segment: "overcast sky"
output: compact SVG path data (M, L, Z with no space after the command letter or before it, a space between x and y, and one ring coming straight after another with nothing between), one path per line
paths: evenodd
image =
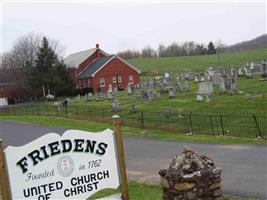
M206 44L210 41L216 42L219 38L226 44L231 44L242 41L251 39L262 34L266 33L266 1L258 2L253 2L239 3L206 3L202 2L196 3L162 3L120 3L116 2L110 3L14 3L2 2L2 9L2 52L9 51L17 38L30 32L42 33L52 38L59 40L66 48L65 55L86 49L94 48L96 43L100 43L100 48L109 53L116 53L123 50L130 49L140 49L148 44L157 49L159 43L167 44L192 40L197 42Z

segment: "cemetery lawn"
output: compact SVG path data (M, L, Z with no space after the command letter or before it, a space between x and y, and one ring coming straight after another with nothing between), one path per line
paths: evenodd
M191 112L216 113L227 113L231 114L232 113L236 114L240 113L247 114L245 113L254 114L260 113L267 114L267 81L260 81L260 76L254 76L253 79L247 79L243 77L237 80L237 86L240 94L234 95L223 95L219 94L219 86L214 86L214 93L211 97L211 103L203 102L196 102L196 96L198 84L192 81L188 81L190 92L180 94L173 98L168 98L168 94L164 94L159 98L154 99L151 103L145 103L139 98L135 97L135 94L131 96L127 94L127 91L121 91L116 94L116 99L118 102L120 109L125 110L130 110L131 105L135 105L137 110L154 112L158 112L163 111L166 107L170 107L173 112L179 109L183 111ZM111 100L105 99L107 100L99 101L93 100L88 102L82 96L80 101L72 101L69 105L80 106L87 106L95 109L100 111L100 113L102 109L111 109ZM246 95L247 91L252 93L252 99L246 99ZM156 93L156 89L154 92Z
M186 69L190 69L194 72L201 72L210 67L214 67L218 66L218 54L213 54L215 55L195 56L174 57L158 58L151 58L133 59L129 59L126 61L137 67L141 70L143 75L152 76L167 72L176 73L182 72ZM259 49L249 50L245 51L224 53L220 53L221 66L228 67L232 66L238 67L249 62L260 63L266 56L267 48L261 48Z
M266 140L260 140L240 138L225 136L223 137L209 136L194 134L189 136L187 135L175 133L164 131L141 129L124 126L122 126L122 131L123 135L133 136L140 137L149 138L159 140L173 141L192 142L212 143L219 144L250 144L263 145L267 145ZM112 125L107 123L99 123L90 121L70 119L68 118L55 117L49 116L50 117L32 116L1 116L0 120L15 121L13 122L26 123L40 125L50 127L70 129L75 129L95 132L104 130L104 129L108 128L112 129Z

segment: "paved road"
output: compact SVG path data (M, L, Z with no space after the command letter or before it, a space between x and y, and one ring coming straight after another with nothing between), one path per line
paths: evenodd
M186 147L190 147L201 153L208 155L214 159L217 166L223 168L222 181L223 192L228 194L244 196L256 197L262 199L267 199L267 147L249 145L224 145L206 144L192 143L176 142L158 141L147 139L132 137L124 137L124 142L126 154L126 161L128 178L131 180L135 180L143 182L159 183L159 178L158 171L161 169L166 168L171 160L176 154L181 152ZM46 133L51 132L63 133L65 129L49 128L39 126L0 121L0 138L3 138L5 145L15 145L13 146L23 145L37 138Z

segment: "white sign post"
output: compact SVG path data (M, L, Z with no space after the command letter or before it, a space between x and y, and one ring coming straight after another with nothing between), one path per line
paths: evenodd
M112 130L108 129L102 132L96 133L74 130L68 130L61 136L55 133L49 133L21 147L7 147L5 151L6 162L7 166L12 199L36 199L40 200L53 199L86 199L96 192L102 189L110 188L117 189L120 185L118 167L117 162L116 143Z

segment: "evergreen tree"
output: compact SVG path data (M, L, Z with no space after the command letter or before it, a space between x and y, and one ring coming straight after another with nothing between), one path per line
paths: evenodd
M215 54L216 52L216 50L214 44L210 41L208 45L208 54Z
M44 36L42 42L42 43L38 50L36 64L35 69L33 69L32 74L32 79L31 81L33 86L34 86L40 89L41 88L45 88L46 92L50 91L50 93L56 96L63 95L68 95L73 92L73 84L71 80L68 75L68 73L66 67L63 63L64 62L60 61L58 57L54 51L49 45L48 40Z

